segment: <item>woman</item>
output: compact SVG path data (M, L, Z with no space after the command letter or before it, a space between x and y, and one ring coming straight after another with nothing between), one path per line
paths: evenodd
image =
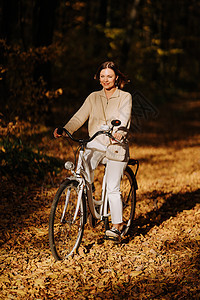
M64 127L72 134L77 130L88 120L88 126L89 136L102 129L102 125L110 125L112 120L117 119L121 121L121 125L120 128L116 127L115 126L113 136L119 140L125 139L130 125L132 102L132 98L130 93L121 90L127 82L126 78L112 61L108 61L103 63L98 69L94 79L99 81L102 86L102 90L91 93L77 112ZM113 237L120 238L120 236L124 227L122 205L120 190L120 184L123 173L128 161L129 155L128 149L127 147L125 161L116 161L108 159L106 163L107 179L107 186L108 196L111 214L111 218L113 226L112 229L106 231L106 235L109 237ZM93 141L87 144L87 148L85 152L85 156L90 166L91 180L93 183L93 173L98 164L105 156L106 147L110 144L110 139L104 135L100 135ZM54 138L61 136L57 134L57 127L54 131Z

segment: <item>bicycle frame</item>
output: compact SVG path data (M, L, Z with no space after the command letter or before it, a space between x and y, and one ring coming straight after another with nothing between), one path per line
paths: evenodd
M54 198L51 209L49 223L49 242L52 253L56 260L63 259L72 254L75 250L77 251L82 239L85 225L88 217L90 225L94 228L100 221L104 221L105 231L111 229L109 225L110 221L108 217L110 217L106 184L107 180L106 179L108 170L105 168L101 190L101 199L94 199L93 194L93 175L90 171L90 165L88 161L89 158L86 145L100 134L105 134L110 138L119 142L112 134L112 128L120 123L115 121L110 123L114 126L108 130L97 131L93 136L86 140L73 138L71 134L66 129L61 128L59 135L61 136L63 131L74 141L79 143L80 147L77 147L77 151L79 149L78 161L76 161L76 152L74 152L75 156L75 163L68 161L65 164L65 168L73 173L67 176L59 188ZM137 173L139 165L138 161L130 158L126 170L124 180L122 178L122 187L127 186L128 190L125 187L122 199L125 204L123 208L129 207L128 208L123 216L127 229L121 233L123 234L127 234L133 225L133 221L135 210L137 182L135 177ZM101 161L104 165L105 160L100 154ZM129 166L134 166L135 172ZM90 214L87 213L87 207L90 213ZM99 160L93 160L97 163ZM105 232L105 239L107 237Z
M117 142L121 143L121 141L112 136L111 132L112 132L114 126L118 126L122 123L118 120L114 120L111 122L112 126L108 131L104 130L96 132L90 139L86 140L77 139L73 138L71 134L67 130L63 128L59 128L59 131L62 136L63 129L71 139L77 142L81 143L81 148L79 154L76 171L71 168L70 169L73 175L67 178L70 180L76 180L79 182L78 189L79 187L78 195L78 199L74 217L73 222L76 219L80 205L83 193L84 193L84 187L86 188L88 204L90 211L94 218L100 220L104 217L108 217L110 214L107 213L108 204L106 188L106 169L105 171L102 188L102 197L100 202L99 200L96 204L101 205L100 213L97 212L95 208L95 200L93 200L92 193L92 187L89 167L84 157L85 145L96 137L101 134L105 134ZM138 161L132 160L129 165L133 165L137 164L137 168L138 170ZM70 193L66 198L65 206L67 207L68 200ZM134 184L137 190L137 183L134 179ZM63 215L64 217L65 212L64 210ZM137 170L135 174L136 176Z
M81 202L82 197L84 190L84 186L86 189L88 204L91 213L95 219L101 220L105 217L108 217L110 214L107 213L108 202L107 198L106 185L106 170L103 178L102 191L102 196L100 201L95 201L92 196L92 187L89 169L88 165L84 157L84 147L82 146L80 151L79 154L76 171L72 171L73 175L67 178L70 179L74 179L78 181L79 182L78 189L79 189L78 194L78 198L75 212L73 220L73 222L75 221L78 213ZM68 192L66 196L65 208L64 209L62 219L64 216L65 212L68 202L70 194L70 192ZM101 205L100 213L97 212L95 208L95 203L99 205Z

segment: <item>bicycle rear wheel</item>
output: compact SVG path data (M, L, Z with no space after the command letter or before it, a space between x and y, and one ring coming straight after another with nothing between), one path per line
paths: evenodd
M75 251L77 251L82 239L85 224L86 220L86 204L85 200L84 193L83 194L76 218L74 219L75 212L78 199L78 181L74 180L67 180L62 183L55 196L52 204L49 221L49 240L51 251L53 255L56 260L61 260L71 255Z
M124 172L123 179L122 177L120 188L121 192L121 196L123 207L123 220L124 222L127 226L126 230L123 235L127 235L131 233L131 229L133 228L133 223L135 211L136 203L136 192L135 179L134 174L130 167L127 166Z

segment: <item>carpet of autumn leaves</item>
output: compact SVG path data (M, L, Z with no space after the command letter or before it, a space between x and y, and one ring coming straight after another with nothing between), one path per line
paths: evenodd
M0 184L1 194L0 213L1 272L0 279L0 299L176 299L199 299L200 295L199 275L200 217L200 131L200 99L195 95L190 95L190 99L182 97L175 102L159 108L159 114L156 120L150 119L141 123L141 130L134 134L134 138L131 144L131 156L141 161L137 178L138 182L137 201L135 220L135 228L132 236L126 238L119 244L103 240L104 228L102 223L92 230L87 223L79 253L64 261L55 262L50 252L48 241L48 221L52 200L59 184L65 175L64 169L58 176L47 175L43 182L27 184L27 179L21 178L13 180L4 177ZM37 143L44 148L46 154L64 159L71 155L64 139L54 140L51 133L38 135Z

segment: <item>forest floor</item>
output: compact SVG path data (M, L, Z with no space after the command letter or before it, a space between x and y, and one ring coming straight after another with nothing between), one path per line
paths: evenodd
M51 254L48 241L48 222L51 204L59 183L65 175L64 171L54 178L46 178L42 184L25 184L22 177L18 182L12 182L4 178L0 185L1 191L0 243L0 266L1 270L0 281L0 299L130 299L200 299L200 258L199 254L200 242L200 99L190 94L190 100L183 97L172 103L166 104L159 108L159 113L156 119L141 120L140 130L134 134L134 140L131 144L131 156L139 160L140 166L137 178L139 188L137 192L137 202L135 220L135 228L132 236L118 244L103 240L104 229L102 224L92 230L87 223L79 253L64 261L55 261ZM46 149L46 153L53 156L66 158L68 149L62 139L54 140L50 134L44 135L39 135L37 142Z

